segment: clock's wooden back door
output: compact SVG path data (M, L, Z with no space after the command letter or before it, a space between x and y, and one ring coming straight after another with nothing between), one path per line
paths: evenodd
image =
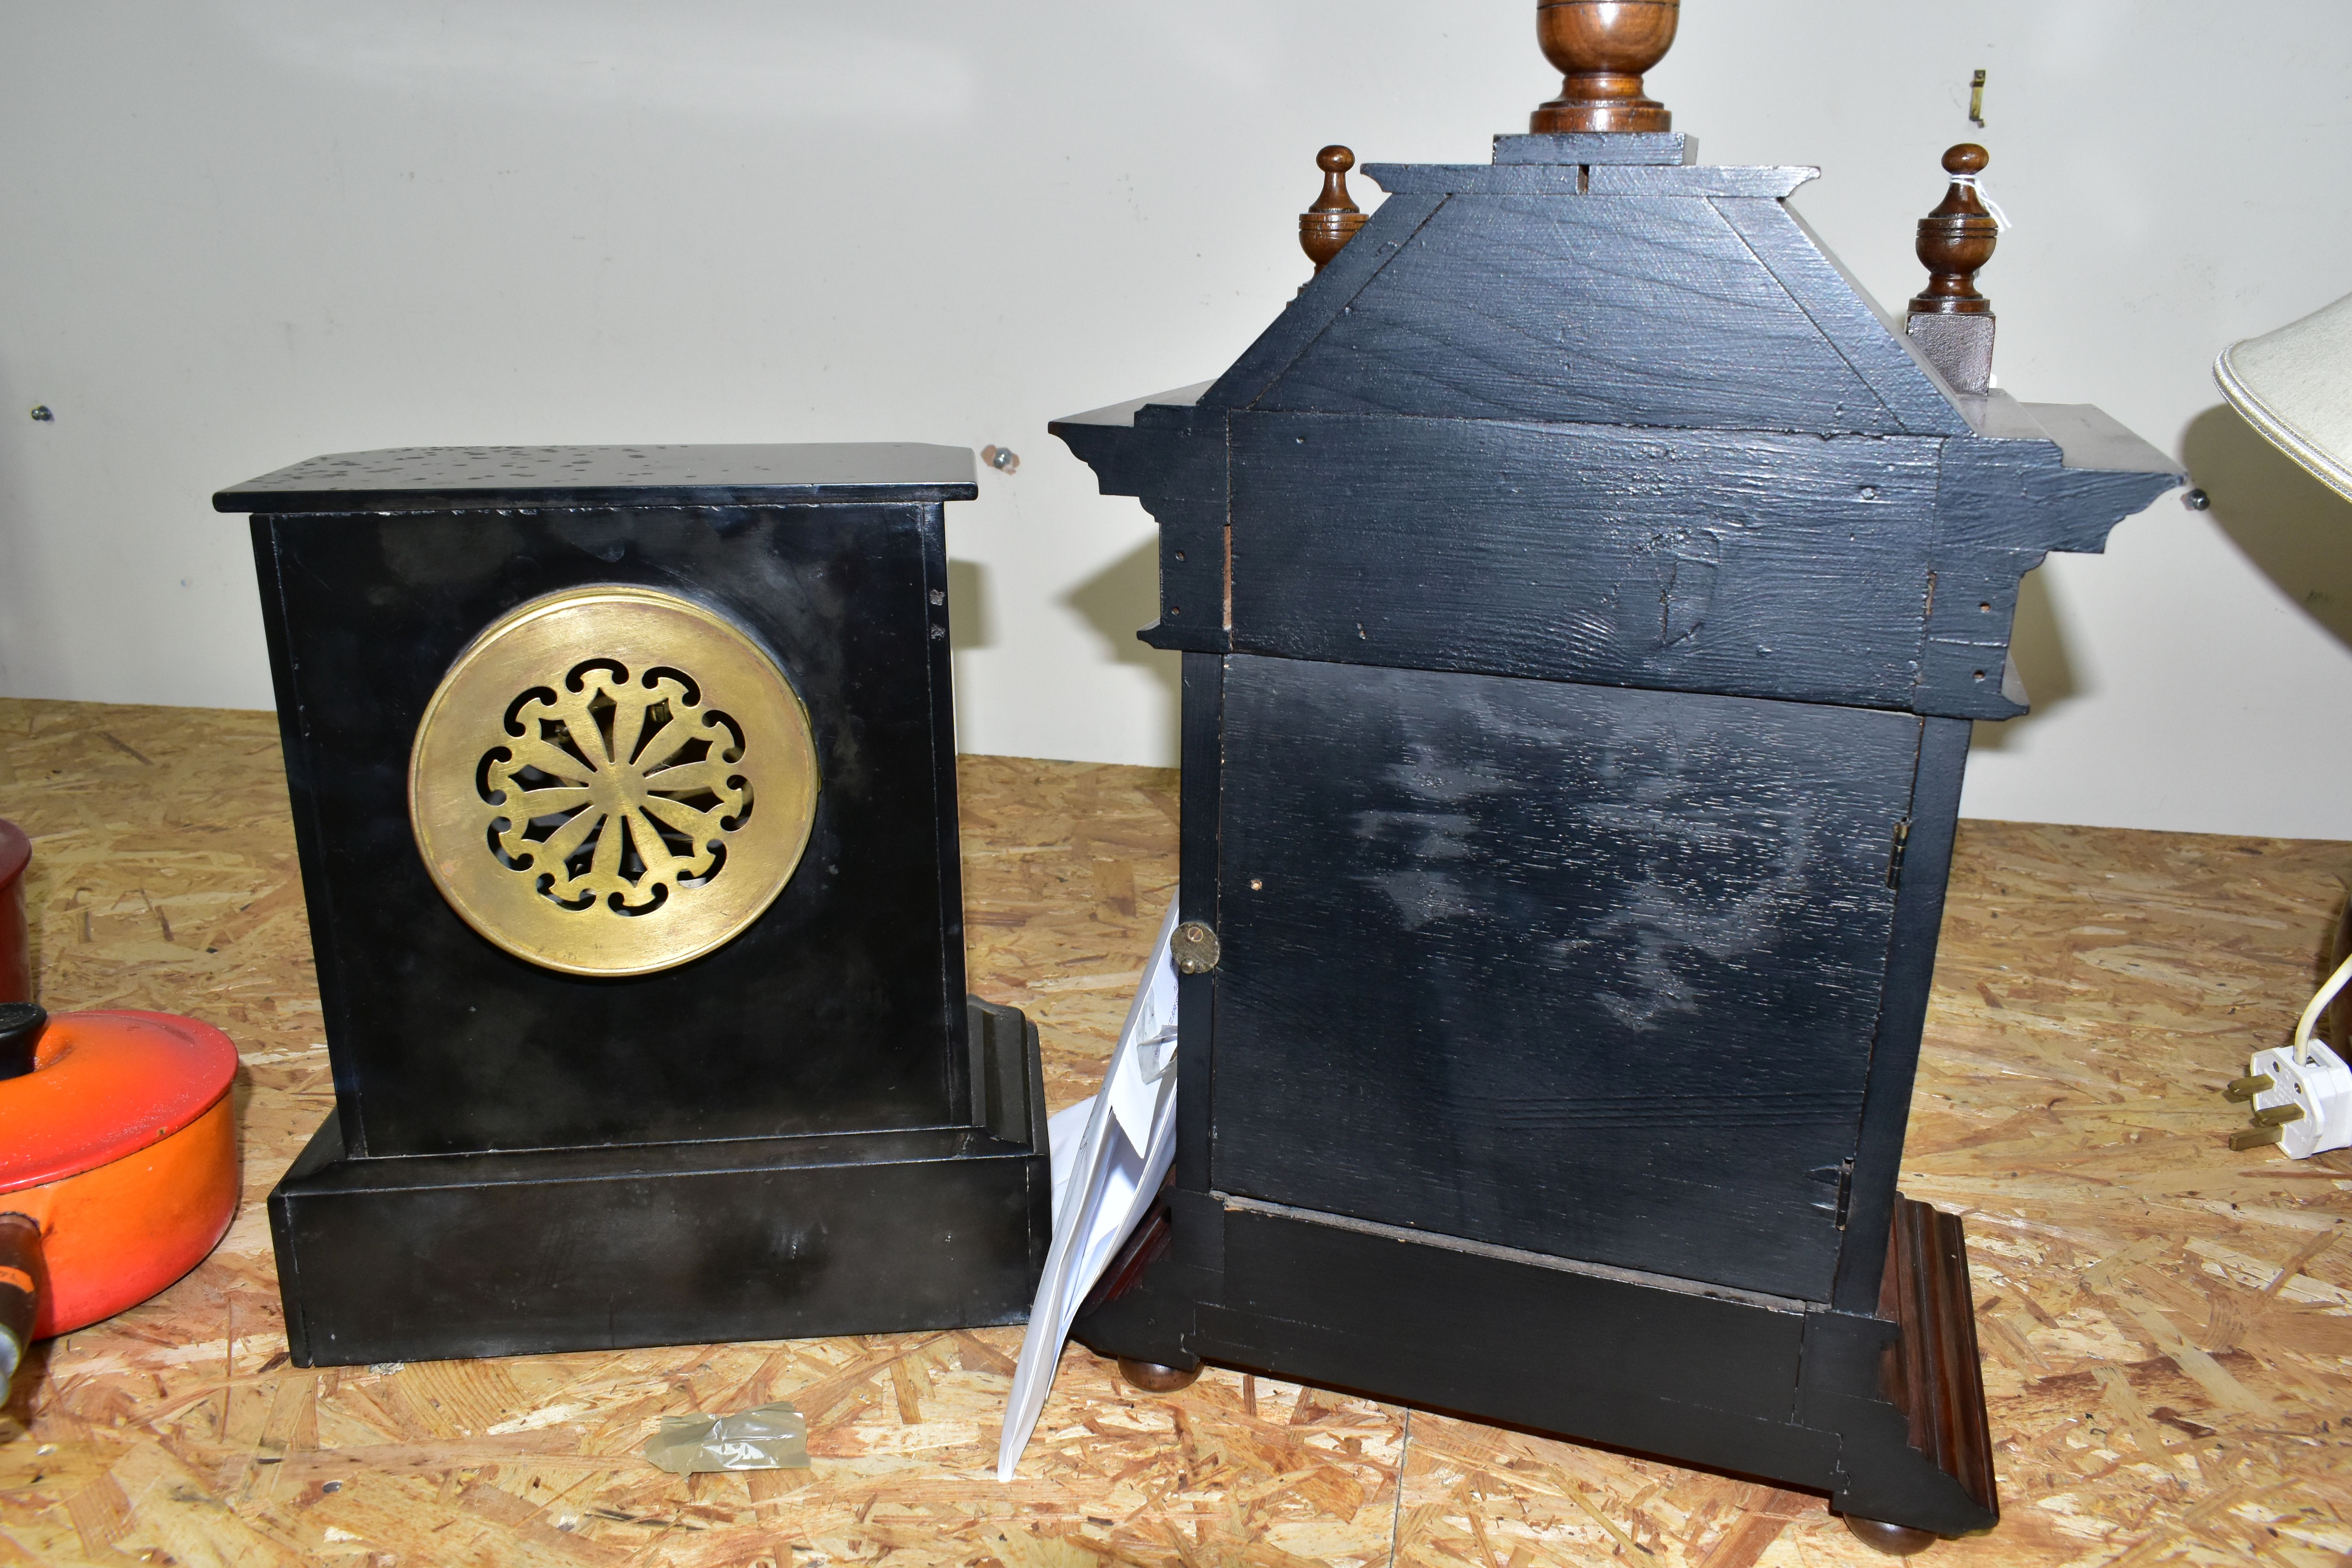
M1890 870L1910 805L1922 721L1911 713L1234 655L1225 661L1211 1186L1229 1194L1540 1253L1807 1300L1827 1300L1841 1240L1841 1170L1851 1169L1896 902Z

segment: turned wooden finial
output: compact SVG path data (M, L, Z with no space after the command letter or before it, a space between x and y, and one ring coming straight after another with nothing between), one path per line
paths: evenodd
M1346 173L1355 165L1355 158L1349 147L1335 144L1322 148L1316 160L1325 177L1321 194L1309 209L1299 217L1299 242L1318 274L1367 221L1367 216L1354 204L1346 188Z
M1954 177L1941 204L1917 224L1916 253L1931 276L1927 288L1908 302L1910 314L1990 315L1991 302L1974 285L1975 273L1993 258L2000 226L1980 197L1974 180L1990 163L1986 149L1972 142L1952 146L1943 156L1942 167Z
M1675 37L1680 0L1538 0L1538 37L1547 59L1564 74L1560 97L1542 104L1530 117L1530 130L1536 133L1662 132L1671 130L1672 115L1661 103L1643 96L1643 75L1664 57Z

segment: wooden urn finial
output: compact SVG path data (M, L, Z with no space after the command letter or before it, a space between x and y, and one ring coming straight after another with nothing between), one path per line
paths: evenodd
M1671 130L1672 115L1661 103L1643 96L1643 75L1664 57L1675 37L1680 0L1538 0L1538 35L1547 59L1564 74L1560 97L1542 104L1530 117L1530 130L1536 133L1662 132Z
M1941 204L1917 223L1916 255L1931 274L1927 288L1908 302L1910 314L1990 315L1991 302L1975 288L1974 274L1992 258L2000 226L1979 195L1974 181L1990 162L1986 149L1974 143L1961 143L1948 149L1941 166L1954 177Z
M1368 216L1354 204L1346 188L1346 174L1356 163L1351 149L1336 143L1322 148L1316 160L1325 177L1321 194L1299 221L1299 242L1318 274L1363 226Z

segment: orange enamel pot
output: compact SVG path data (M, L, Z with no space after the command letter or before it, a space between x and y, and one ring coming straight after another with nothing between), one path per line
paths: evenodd
M33 995L25 882L30 858L30 842L25 834L14 824L0 819L0 1004L31 1001Z
M0 1077L0 1363L13 1363L26 1341L70 1331L142 1301L178 1279L210 1252L230 1224L238 1196L238 1166L231 1086L238 1058L224 1034L194 1019L158 1013L103 1010L48 1016L30 1005L0 1006L0 1031L16 1045L16 1077ZM23 1071L22 1046L31 1044L32 1070Z

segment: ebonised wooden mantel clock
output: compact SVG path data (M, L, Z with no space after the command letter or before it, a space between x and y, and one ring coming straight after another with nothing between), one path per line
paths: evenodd
M249 510L338 1107L269 1200L291 1353L303 1365L1012 1322L1023 1319L1050 1237L1050 1187L1036 1035L1018 1013L965 996L942 503L975 494L971 455L956 447L874 445L387 450L316 458L221 493L222 510Z
M1115 494L1139 496L1160 525L1161 607L1146 641L1183 652L1181 916L1201 956L1181 981L1179 1135L1171 1187L1074 1331L1150 1386L1213 1361L1812 1488L1890 1550L1990 1526L1998 1516L1958 1220L1902 1198L1895 1186L1972 722L2026 711L2006 653L2020 579L2053 550L2086 551L2179 479L2173 463L2093 407L2023 404L1985 384L1992 321L1967 278L1992 251L1969 147L1919 245L1940 276L1904 326L1878 313L1784 202L1813 169L1696 166L1641 79L1673 39L1674 3L1564 3L1538 7L1564 91L1483 166L1370 165L1388 199L1365 219L1344 192L1348 149L1325 149L1326 193L1301 222L1318 275L1214 382L1060 421L1053 428Z

